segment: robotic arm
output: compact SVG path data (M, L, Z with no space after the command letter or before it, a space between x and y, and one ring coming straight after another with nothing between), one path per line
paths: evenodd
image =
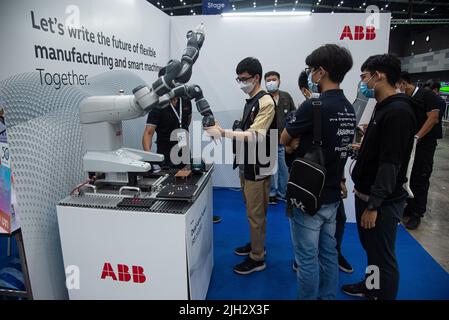
M103 122L103 121L114 122L132 119L140 117L157 107L164 107L159 99L180 84L186 83L190 80L192 72L192 66L196 61L205 38L204 29L204 25L200 24L195 31L189 31L187 34L187 46L184 51L181 61L175 60L170 60L165 68L165 74L157 79L150 88L143 85L136 87L133 91L133 95L127 96L123 95L115 96L96 96L87 98L81 103L80 108L81 123L85 124Z
M192 67L197 59L205 38L204 25L200 24L194 31L187 32L187 45L180 61L171 59L165 68L165 74L157 79L150 87L142 85L135 88L132 95L98 96L89 97L83 100L80 105L80 119L83 126L83 141L87 152L83 159L84 172L103 172L112 177L110 181L126 182L125 174L132 172L148 172L152 166L146 162L162 161L164 156L135 149L123 148L122 121L141 117L155 108L160 108L166 103L163 97L172 91L172 89L190 80L192 72ZM200 103L203 109L204 102L197 101L197 107Z
M198 112L203 116L202 123L203 127L207 127L215 125L215 120L208 101L204 98L201 87L195 84L190 85L182 85L178 86L172 90L168 94L161 98L160 105L161 108L164 108L169 105L171 99L175 97L183 97L187 98L191 100L194 99Z

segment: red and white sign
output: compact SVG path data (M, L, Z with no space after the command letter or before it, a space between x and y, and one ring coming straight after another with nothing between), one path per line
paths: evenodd
M370 41L375 39L376 37L376 30L374 26L365 26L357 25L352 27L348 25L345 25L342 32L340 36L340 40L366 40Z
M109 280L124 282L130 282L132 277L132 282L137 283L144 283L148 280L144 272L144 268L140 266L132 266L132 270L130 274L130 268L125 264L117 264L117 272L115 272L110 262L106 262L103 267L101 275L101 279L106 280L111 279ZM118 278L117 276L118 273Z

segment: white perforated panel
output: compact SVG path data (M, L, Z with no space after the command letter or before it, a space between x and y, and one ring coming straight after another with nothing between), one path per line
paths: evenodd
M92 77L89 86L84 89L77 87L64 87L57 90L49 86L40 86L38 73L27 73L16 75L0 83L0 94L5 102L8 130L18 204L18 211L20 215L25 247L34 299L63 299L67 296L56 212L56 204L68 195L72 188L84 180L85 176L82 170L82 158L84 153L79 120L79 103L88 95L107 95L117 93L120 88L129 94L134 87L144 83L142 79L127 71L115 71ZM125 142L140 141L143 127L138 124L141 118L124 124L125 130ZM127 146L134 146L128 142Z

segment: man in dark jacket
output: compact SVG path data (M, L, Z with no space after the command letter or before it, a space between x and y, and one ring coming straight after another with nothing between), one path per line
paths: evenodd
M287 92L279 90L280 84L281 82L279 73L275 71L268 71L264 77L267 90L273 98L276 104L276 112L278 135L279 139L284 128L287 115L296 109L291 95ZM284 146L279 144L278 147L277 161L278 165L277 171L271 176L271 182L269 200L269 204L277 204L278 199L285 200L288 177L288 170L285 159L285 151Z
M377 102L373 115L364 136L358 155L357 162L352 172L352 178L354 182L356 217L360 240L368 258L368 267L366 271L366 279L358 283L343 286L343 291L349 295L365 297L375 299L395 299L397 295L399 282L399 271L395 251L395 243L398 223L402 216L407 195L403 185L407 180L406 174L414 139L416 120L410 99L404 94L396 93L395 85L400 77L401 65L399 58L389 54L370 56L362 66L360 90L369 98L375 98Z

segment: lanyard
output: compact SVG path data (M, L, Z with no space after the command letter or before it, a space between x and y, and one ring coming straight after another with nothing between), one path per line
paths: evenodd
M175 108L174 108L172 104L170 104L171 107L179 122L179 127L182 128L182 100L183 99L179 98L180 112L180 114L177 113Z

